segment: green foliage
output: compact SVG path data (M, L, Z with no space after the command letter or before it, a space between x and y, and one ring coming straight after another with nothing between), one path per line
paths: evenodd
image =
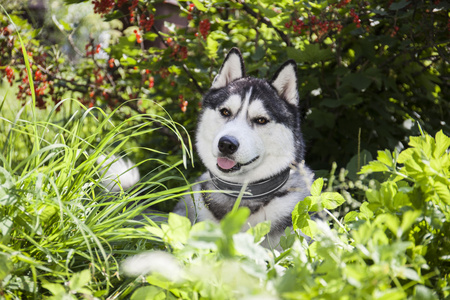
M190 187L177 166L186 165L192 156L190 142L184 145L183 140L188 139L182 126L165 116L148 114L134 114L123 122L114 118L115 111L108 114L99 108L88 109L72 99L65 99L52 109L44 113L38 112L29 104L19 109L11 109L5 99L1 106L0 128L0 286L1 294L13 299L41 298L52 295L52 299L83 297L87 299L110 294L113 286L116 293L124 293L131 282L124 282L113 275L118 273L118 264L126 255L161 246L161 239L147 231L144 226L157 226L146 210L158 203L175 199ZM137 150L148 153L148 157L138 164L147 164L151 172L130 191L113 194L105 193L102 185L105 172L117 157L130 155ZM172 132L179 140L184 156L174 163L152 157L153 153L168 156L159 150L135 146L135 140L155 130L154 123ZM178 181L178 187L172 189L166 184L170 181Z
M448 35L448 5L442 1L411 2L361 1L201 1L181 2L174 12L187 20L185 25L166 24L164 32L152 22L169 20L158 12L156 1L93 1L97 19L91 15L77 21L55 13L52 19L66 44L55 45L28 9L25 14L19 6L8 6L11 18L0 14L0 71L4 79L1 84L0 125L0 295L9 299L43 298L220 299L241 298L294 299L442 299L450 296L450 225L450 204L449 111L448 58L445 51ZM310 196L298 204L293 213L293 230L287 229L277 249L267 249L260 246L271 225L264 222L242 233L249 211L236 208L219 223L204 222L193 225L185 218L170 213L167 222L155 223L146 209L180 198L190 187L185 181L198 171L177 169L192 159L190 141L185 132L192 132L201 97L219 68L224 52L237 45L246 59L248 75L269 78L284 60L292 58L298 63L303 127L309 148L307 164L326 169L335 161L348 167L335 176L336 164L329 175L314 181ZM131 191L122 191L112 198L101 191L102 174L109 166L96 164L103 154L112 159L126 154L136 158L145 178ZM143 280L125 278L119 264L126 258L148 250L166 250L160 261ZM68 0L68 7L87 8L91 1ZM409 148L403 150L408 136L423 129L434 134L409 137ZM86 25L95 33L83 41L82 30ZM95 27L112 37L104 43ZM420 123L410 130L407 121ZM34 21L32 25L23 18L24 14Z
M52 5L58 9L47 12L53 15L53 24L47 24L40 30L31 26L19 16L23 13L18 8L10 10L14 21L26 39L31 61L36 93L36 106L42 107L58 102L64 94L69 93L87 106L94 105L112 109L123 103L140 112L161 112L163 107L175 119L191 131L198 115L201 96L208 88L220 66L224 54L232 47L240 47L246 61L248 75L269 78L281 63L290 58L298 62L299 87L304 134L308 142L307 163L315 169L327 169L335 161L342 168L358 151L367 150L374 156L378 150L405 146L408 136L419 133L416 123L432 134L442 129L446 134L450 133L448 122L450 107L444 95L450 94L448 81L449 65L445 47L448 42L448 4L444 1L424 1L416 3L405 1L388 2L384 1L257 1L179 1L179 7L150 0L142 1L124 0L66 1L69 8L66 14L57 0ZM0 53L5 79L22 87L17 97L22 101L26 98L27 85L22 83L25 73L14 30L5 17L0 21L5 30L0 35ZM141 142L151 147L162 144L173 144L173 136L168 133ZM47 46L49 32L59 32L60 44ZM91 11L93 2L95 15L76 17L70 11ZM125 102L137 98L150 99L154 102ZM73 58L69 61L62 48ZM85 31L91 33L91 37L81 35ZM104 41L105 34L111 37Z
M177 167L183 164L183 159L174 164L152 158L152 149L144 149L131 146L133 138L152 131L152 122L157 121L176 131L180 129L177 124L157 116L137 115L119 124L100 110L77 111L60 126L47 120L34 122L24 119L20 112L13 120L1 119L1 139L5 141L0 154L0 261L2 285L2 292L23 299L37 293L48 294L43 288L51 292L55 300L67 296L109 294L111 286L122 289L113 275L118 269L118 263L127 255L161 245L161 240L142 226L155 226L146 210L158 203L178 198L180 193L190 189ZM103 161L113 155L120 156L137 150L149 152L149 158L139 163L148 165L153 171L131 191L109 195L102 192L102 174L112 161L102 165L97 164L97 160ZM178 188L168 188L167 181L179 181ZM192 151L186 147L186 156ZM124 144L132 147L124 148Z
M145 299L151 295L157 299L239 299L249 297L273 299L441 299L450 296L450 266L448 262L450 244L449 235L450 207L448 203L450 162L449 157L450 138L439 132L435 138L426 135L410 138L410 147L398 154L380 150L378 159L363 167L361 172L385 172L385 179L366 191L367 198L358 211L352 211L339 221L329 211L343 204L345 200L340 194L333 192L322 192L324 181L321 177L313 183L310 197L299 203L293 213L294 232L286 231L286 237L281 241L282 253L261 247L260 230L267 228L264 222L244 233L239 231L246 221L249 211L242 209L229 213L219 224L204 222L191 226L186 218L170 214L168 225L161 226L161 236L172 251L171 258L179 263L178 273L181 277L176 280L159 275L156 269L146 277L148 285L138 288L131 299ZM316 213L323 210L329 214L330 224L321 218L310 218L308 213ZM309 243L299 233L298 228L315 240Z

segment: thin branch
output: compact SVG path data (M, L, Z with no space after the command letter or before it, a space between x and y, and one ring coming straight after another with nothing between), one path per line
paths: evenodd
M291 42L288 36L283 32L274 26L269 19L256 12L251 8L242 0L236 0L236 2L242 5L244 10L250 15L259 21L260 21L276 31L277 33L281 38L287 45L288 46L292 46Z
M194 84L198 92L203 95L204 94L204 90L202 88L198 83L198 82L193 76L188 67L183 63L182 65L183 69ZM167 48L169 48L169 46L165 39L161 36L160 32L153 26L152 29L155 32L166 47Z
M72 85L71 90L82 93L87 93L90 87L101 92L111 93L111 90L106 89L98 86L94 84L82 84L75 82L72 80L65 79L53 74L41 66L37 65L38 68L49 77L50 80L56 80L64 86ZM138 107L135 102L129 101L120 96L115 91L113 97L120 103L126 105L136 112L140 114L146 114ZM170 130L161 123L157 121L152 121L161 131L164 135L168 137L171 141L178 142L179 140L177 136ZM183 141L188 144L186 137L183 137Z

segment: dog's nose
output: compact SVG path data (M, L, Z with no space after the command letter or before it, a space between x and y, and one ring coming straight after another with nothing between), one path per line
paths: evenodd
M221 137L218 143L218 147L220 152L224 154L232 154L236 152L239 146L239 143L236 138L235 138L231 136L224 136L222 137Z

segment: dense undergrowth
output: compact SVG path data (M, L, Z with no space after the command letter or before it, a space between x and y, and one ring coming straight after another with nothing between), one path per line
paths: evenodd
M300 202L293 213L294 233L287 230L278 250L262 248L259 244L271 226L264 222L246 232L240 231L249 213L247 209L236 209L217 224L202 222L192 226L186 218L169 213L168 222L154 223L147 210L158 203L177 199L190 188L179 167L188 162L191 150L181 127L167 117L136 115L123 122L118 122L98 109L77 109L61 124L52 121L52 111L46 119L39 118L26 106L8 117L4 109L1 118L0 216L1 234L0 275L2 297L9 299L41 298L130 299L221 299L253 297L271 299L349 299L441 299L449 296L450 250L450 171L449 138L439 131L434 138L426 134L410 138L409 147L401 152L379 151L377 159L363 166L354 183L345 176L318 178L312 186L311 196ZM149 158L139 163L152 165L153 169L132 191L122 191L114 195L102 193L102 175L113 159L138 150L147 152ZM150 158L159 149L143 149L123 146L132 144L133 137L147 134L149 130L155 130L152 122L156 122L180 136L180 144L186 154L175 164ZM144 265L152 272L144 279L125 276L120 264L127 258L147 251L154 251L146 254ZM315 241L309 244L298 234L299 229ZM169 188L165 182L179 181L178 188ZM317 219L312 216L322 210L326 217ZM108 161L104 164L97 164L97 159Z

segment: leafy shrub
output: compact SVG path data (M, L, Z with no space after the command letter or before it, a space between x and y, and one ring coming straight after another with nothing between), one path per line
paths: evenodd
M448 38L448 4L444 1L321 1L247 1L235 0L226 2L213 0L188 2L180 1L178 6L147 0L94 0L94 15L77 19L51 11L55 25L35 29L20 18L22 11L11 9L15 22L29 41L26 48L32 55L37 107L43 107L59 101L68 92L87 106L99 106L113 109L125 101L132 109L142 112L160 112L162 107L191 132L194 126L200 100L220 66L224 53L232 47L239 47L247 62L249 75L268 78L285 59L294 58L298 64L302 113L304 117L303 130L308 143L307 162L315 169L327 169L335 161L341 168L359 151L364 149L375 155L378 150L405 146L408 136L419 133L418 126L411 127L417 121L428 132L433 134L441 129L450 134L448 122L450 107L444 96L450 94L448 81L449 71L445 48ZM0 36L0 57L5 68L1 69L6 79L21 86L17 97L22 101L26 99L29 87L21 80L26 76L13 28L6 18L2 18ZM52 32L58 32L64 49L69 49L75 65L56 47L47 43L57 35L47 36ZM173 145L173 136L168 133L141 142L151 147L164 143ZM70 9L79 10L87 0L66 0ZM105 41L95 27L100 28L112 38ZM92 38L83 37L83 24L88 27ZM151 99L155 102L127 102L137 98Z
M322 219L311 220L308 213L315 213L322 210L329 211L344 203L344 198L338 193L322 192L323 181L320 177L313 185L311 195L299 203L293 213L294 229L300 229L315 240L309 245L304 237L286 230L286 237L280 242L284 252L271 251L258 245L271 226L262 222L245 233L240 232L249 214L248 209L242 208L229 214L218 224L203 221L191 227L190 220L170 213L168 224L162 225L160 229L153 227L149 231L161 238L170 248L173 255L163 258L167 265L174 265L177 274L167 274L165 267L153 268L153 273L146 277L147 285L137 289L130 299L165 299L180 298L185 299L206 298L223 299L251 297L269 299L312 299L321 298L344 299L440 299L450 296L449 232L450 210L450 155L448 151L450 138L438 131L434 139L428 135L410 138L409 148L401 152L380 151L376 160L363 167L361 173L381 172L385 173L385 180L376 183L376 188L366 189L366 199L358 211L351 211L342 220L333 219L331 226ZM144 256L149 265L157 264L156 256Z

